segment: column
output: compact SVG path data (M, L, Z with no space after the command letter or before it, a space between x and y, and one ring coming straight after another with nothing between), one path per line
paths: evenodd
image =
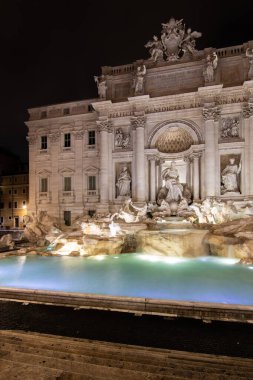
M115 186L115 184L113 182L113 166L112 153L113 147L112 134L113 130L109 122L108 133L108 179L109 187L108 192L109 190L108 198L109 196L109 201L112 202L113 198L113 186Z
M216 161L215 156L216 158L215 131L215 122L219 118L220 111L218 107L214 107L210 108L203 108L203 115L205 122L205 197L214 197L216 192L216 174L215 165Z
M63 215L60 214L59 194L59 190L62 189L59 180L59 164L60 142L60 133L56 131L50 134L50 147L49 145L50 153L51 169L50 188L48 189L50 193L49 199L51 199L51 205L48 205L49 208L48 213L56 217L59 217L61 224L63 220Z
M150 157L149 161L150 163L150 177L149 181L150 187L150 200L151 202L155 202L156 198L156 160L155 162L156 158L154 157Z
M136 131L135 156L136 158L135 163L136 171L135 186L136 202L145 202L145 166L144 143L144 135L145 117L141 116L132 118L131 123L132 121L132 126Z
M79 208L80 210L80 214L84 213L83 212L83 198L82 200L83 194L83 139L84 133L82 129L82 125L78 125L79 129L74 132L75 140L75 181L73 185L72 183L72 190L74 190L74 192L75 206Z
M109 197L109 187L108 168L109 164L108 149L108 132L109 122L106 118L106 120L101 120L97 121L98 128L100 133L100 204L103 205L108 205Z
M248 156L246 153L245 162L245 164L247 159L248 168L245 172L246 177L248 174L248 186L246 187L248 190L248 194L245 195L248 195L253 196L253 102L249 102L248 104L243 107L243 112L245 131L245 142L248 149ZM248 143L246 140L246 136L248 136Z
M32 212L37 213L37 206L36 197L38 200L37 190L39 193L39 188L37 183L36 182L38 179L36 175L36 159L35 161L36 149L38 152L38 148L36 143L37 139L36 135L31 135L30 133L27 139L29 146L29 205L28 212L29 214L34 213Z
M190 159L189 157L184 157L184 161L186 164L186 183L188 186L189 188L191 185L191 174Z
M199 182L200 178L199 173L199 159L200 155L198 153L194 153L193 156L193 199L194 201L198 201L199 199Z

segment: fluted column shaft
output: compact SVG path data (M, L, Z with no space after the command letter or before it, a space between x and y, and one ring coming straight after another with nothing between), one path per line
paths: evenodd
M144 142L144 135L145 117L134 117L132 120L132 126L135 130L135 139L136 137L135 146L136 159L135 162L136 171L135 182L135 197L137 202L145 202L145 182L146 184L145 177L145 165Z
M108 132L109 122L107 121L99 121L97 122L100 133L100 203L103 204L107 204L109 200L109 156L108 151L109 153L108 146Z
M194 201L199 200L199 182L200 178L199 173L199 156L198 154L194 154L193 157L193 199L196 200Z
M212 108L206 108L203 110L203 114L205 121L205 197L211 197L215 196L216 190L216 182L215 159L215 122L219 115L219 110L216 106Z
M150 161L150 198L151 202L155 202L156 198L156 168L155 166L156 162L154 158L153 157Z

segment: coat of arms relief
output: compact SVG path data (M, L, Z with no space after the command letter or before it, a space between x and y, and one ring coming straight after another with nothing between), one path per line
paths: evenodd
M153 36L153 40L149 41L144 47L149 48L150 55L151 55L150 59L154 62L164 60L164 54L167 61L175 61L181 58L186 54L194 55L197 51L195 46L196 44L196 39L202 36L201 32L193 31L192 32L191 28L186 29L183 19L179 20L172 18L167 22L162 24L161 38L159 40L157 36Z

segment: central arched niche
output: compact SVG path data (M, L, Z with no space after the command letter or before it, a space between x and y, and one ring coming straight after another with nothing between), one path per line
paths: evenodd
M163 153L177 153L185 151L189 149L194 143L194 141L190 133L184 129L177 126L173 126L171 127L170 127L166 130L158 137L156 141L155 146L158 150L159 151Z
M202 143L203 139L200 131L198 126L194 122L183 120L171 120L169 121L165 121L155 126L148 139L148 144L149 148L155 148L162 153L178 153L183 152L187 150L193 145L197 145Z

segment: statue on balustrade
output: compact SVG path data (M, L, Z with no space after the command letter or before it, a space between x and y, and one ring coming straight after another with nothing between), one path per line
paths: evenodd
M95 76L94 77L95 82L97 85L99 98L102 99L106 99L106 93L107 89L105 76L103 75L99 76L101 77Z
M248 78L249 80L253 80L253 49L247 48L246 53L246 57L248 58L249 64Z
M206 83L213 82L214 80L215 70L217 69L218 63L218 57L215 51L211 54L208 54L207 58L206 56L206 64L203 72L204 78Z
M228 192L240 192L239 179L239 175L241 171L241 160L238 166L235 162L235 158L230 158L229 160L229 164L224 168L221 174L221 194L224 194Z
M123 166L121 171L118 177L116 184L117 192L117 196L131 196L131 176L127 167L128 166Z
M133 85L134 91L134 95L142 95L144 92L144 81L146 73L146 66L144 65L142 65L138 67L137 70L134 80Z

